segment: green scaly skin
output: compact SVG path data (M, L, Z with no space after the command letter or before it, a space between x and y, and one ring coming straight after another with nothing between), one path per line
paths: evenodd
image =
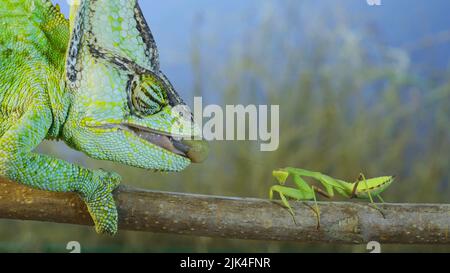
M68 145L96 159L108 160L146 169L165 171L181 171L191 163L203 161L207 153L207 145L202 141L189 139L200 134L191 117L178 109L183 103L168 80L160 70L157 48L137 2L132 0L88 0L76 1L72 8L69 22L48 0L0 0L0 175L38 189L60 192L78 192L85 202L99 233L116 234L118 217L112 191L120 184L120 175L102 170L92 170L45 155L37 154L32 151L45 139L64 140Z

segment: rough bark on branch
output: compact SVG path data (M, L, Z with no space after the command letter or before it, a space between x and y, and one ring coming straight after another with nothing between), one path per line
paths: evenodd
M450 244L449 234L450 220L450 204L386 204L380 205L386 215L385 220L380 213L365 203L349 202L320 202L321 216L321 228L317 231L315 216L311 208L301 202L292 202L296 217L296 225L287 210L278 204L267 200L248 198L235 198L149 191L121 186L115 193L116 202L118 206L120 222L120 229L228 238L309 242L344 243L366 243L373 240L383 243L420 244ZM84 225L93 225L85 206L75 193L55 193L36 190L15 183L0 179L0 218L43 221Z

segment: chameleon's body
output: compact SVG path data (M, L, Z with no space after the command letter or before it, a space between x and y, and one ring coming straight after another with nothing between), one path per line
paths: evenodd
M199 135L190 117L185 117L173 107L184 104L159 68L158 53L150 31L135 0L92 0L74 1L69 22L49 0L0 0L0 175L35 188L52 191L79 193L86 203L95 223L98 232L114 234L117 230L117 212L111 192L120 184L120 175L99 170L91 170L48 156L32 152L43 139L61 139L74 148L94 158L114 161L142 168L165 171L180 171L191 163L203 160L206 153L206 145L200 141L184 141L173 138L175 132L179 138ZM189 134L183 133L186 128L190 129Z

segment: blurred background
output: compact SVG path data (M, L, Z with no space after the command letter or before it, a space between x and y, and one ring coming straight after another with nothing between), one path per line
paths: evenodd
M174 174L159 174L108 162L95 161L66 147L64 143L44 142L38 150L92 168L102 168L119 172L126 184L147 189L220 195L268 198L268 188L275 183L271 177L271 170L278 167L293 166L319 171L352 182L362 170L367 176L397 175L397 180L382 197L388 202L407 202L450 203L450 64L450 22L448 16L450 2L446 0L423 1L419 0L382 0L382 6L369 6L365 0L338 1L260 0L190 0L141 1L141 6L158 44L163 69L187 103L192 106L193 96L202 96L205 104L280 104L280 148L274 152L260 152L258 142L211 142L211 153L207 163L190 166L185 172ZM0 220L0 252L66 252L67 241L79 241L84 252L324 252L365 252L365 246L306 244L234 240L122 231L114 238L97 235L92 228L58 224ZM450 247L383 245L382 251L450 251ZM62 10L67 15L68 7L66 1L59 0Z

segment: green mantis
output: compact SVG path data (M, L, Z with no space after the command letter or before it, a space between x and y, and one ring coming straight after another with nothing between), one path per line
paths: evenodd
M375 205L373 198L376 197L382 202L384 202L380 195L394 180L394 176L388 176L366 179L361 173L356 182L352 183L330 177L321 173L297 168L288 167L282 169L274 170L272 174L281 185L275 185L270 188L269 197L273 201L273 193L277 192L281 199L283 205L286 207L294 218L294 213L287 199L288 198L296 200L314 200L315 206L313 209L317 217L317 227L320 228L320 211L317 202L316 193L331 199L334 195L334 191L347 198L369 199L371 203L384 216L383 212ZM318 180L323 185L324 189L308 184L302 177L309 177ZM292 176L297 188L293 188L285 186L288 176Z

